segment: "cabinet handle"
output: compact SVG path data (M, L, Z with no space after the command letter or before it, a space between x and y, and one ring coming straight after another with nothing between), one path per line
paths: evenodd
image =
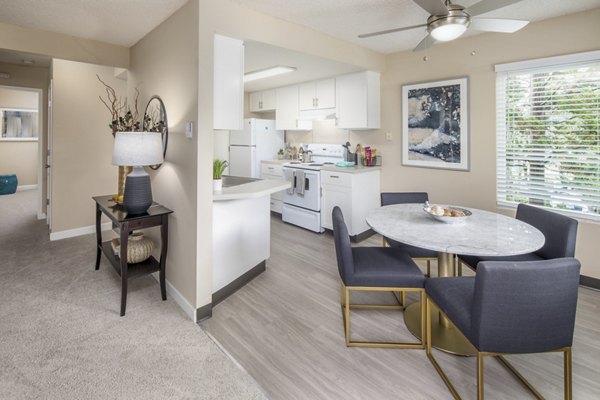
M337 179L340 177L336 175L330 175L331 178L335 178Z
M269 170L274 170L274 167L268 167Z
M316 105L318 108L319 103L319 99L318 98L314 99L316 100Z

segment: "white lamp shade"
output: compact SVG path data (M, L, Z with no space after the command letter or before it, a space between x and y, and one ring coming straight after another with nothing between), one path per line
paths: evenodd
M431 31L431 35L435 39L439 41L450 41L456 39L462 35L466 30L467 26L463 24L445 24L435 28Z
M160 132L117 132L115 136L113 151L112 164L118 166L145 166L161 164L164 160L163 157L162 136Z

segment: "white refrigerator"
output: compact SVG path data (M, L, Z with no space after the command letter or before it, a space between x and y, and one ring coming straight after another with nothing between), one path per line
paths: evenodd
M284 148L284 132L275 130L275 121L251 118L244 120L244 130L236 131L230 131L229 156L229 175L256 178L260 178L260 164L262 160L271 160L277 158L277 151Z

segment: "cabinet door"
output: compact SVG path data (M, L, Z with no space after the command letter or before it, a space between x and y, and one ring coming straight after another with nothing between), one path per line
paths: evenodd
M346 75L336 78L336 87L337 127L344 129L376 129L380 128L380 77L379 73L371 71L366 71L358 73Z
M335 97L335 79L332 78L315 82L315 89L316 105L315 103L317 109L329 108L333 108L336 106Z
M299 124L298 117L299 110L298 105L298 97L299 89L297 85L295 85L276 89L276 130L287 130L291 131L296 130L312 130L312 121L303 121Z
M260 112L261 110L261 106L262 92L253 92L249 94L249 111L252 112Z
M266 90L261 92L262 96L261 101L261 111L272 111L276 109L276 92L275 88L270 90Z
M323 228L333 229L332 220L332 212L334 207L337 206L341 209L350 234L352 234L352 196L351 189L349 188L326 186L322 186L322 196L321 223Z
M213 129L238 130L243 129L244 99L244 85L243 81L244 69L244 48L243 41L216 34L214 36L214 54L213 111Z
M309 82L302 84L298 85L299 93L299 110L311 110L316 108L316 91L315 82Z

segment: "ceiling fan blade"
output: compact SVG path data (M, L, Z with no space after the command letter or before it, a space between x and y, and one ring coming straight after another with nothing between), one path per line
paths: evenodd
M512 33L517 31L521 29L527 25L530 21L520 20L505 19L487 18L475 18L471 20L469 28L475 30L494 32Z
M390 29L381 31L358 35L358 38L366 38L374 36L383 35L396 32L408 30L427 26L427 24L419 24L421 25L417 25L399 28Z
M465 10L469 15L474 16L482 14L498 9L499 9L519 2L523 0L483 0L479 2L465 9Z
M413 52L420 51L424 50L432 46L436 41L432 36L428 34L413 50Z
M445 5L443 0L412 0L431 15L447 15L448 11Z

